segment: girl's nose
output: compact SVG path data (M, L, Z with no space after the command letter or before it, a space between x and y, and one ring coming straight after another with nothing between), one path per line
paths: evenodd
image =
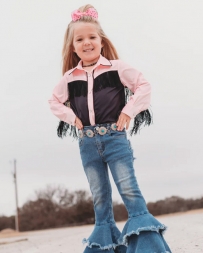
M90 43L88 39L84 40L84 45L89 45Z

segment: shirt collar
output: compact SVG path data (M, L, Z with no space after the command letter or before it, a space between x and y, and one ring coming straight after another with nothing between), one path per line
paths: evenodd
M107 59L101 55L100 55L99 59L96 64L94 68L94 70L97 66L101 65L106 66L112 66L111 62ZM76 69L81 70L85 71L84 70L82 67L82 60L80 60L77 66L74 68L72 70L69 74L70 74L76 70Z

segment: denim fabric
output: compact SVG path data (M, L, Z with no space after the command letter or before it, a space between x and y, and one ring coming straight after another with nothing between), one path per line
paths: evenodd
M127 138L125 130L121 131L115 131L110 128L111 124L103 124L84 127L84 131L89 129L93 131L95 135L91 138L86 136L79 138L80 153L83 165L90 187L93 199L95 215L95 226L93 231L89 238L82 241L88 243L84 253L108 252L109 253L115 252L120 253L161 253L171 252L168 246L162 236L162 232L167 228L151 215L148 210L144 199L139 188L135 175L133 165L133 151L130 142ZM112 192L109 178L108 169L109 167L116 185L128 212L129 218L121 234L115 223L113 212L112 199ZM104 126L108 129L106 135L99 135L96 130L96 126ZM147 230L151 232L146 233Z
M148 231L143 231L139 236L135 235L131 235L129 239L130 242L128 247L127 249L127 253L159 253L166 252L170 253L171 252L162 235L162 234L156 232ZM150 248L149 246L150 244Z

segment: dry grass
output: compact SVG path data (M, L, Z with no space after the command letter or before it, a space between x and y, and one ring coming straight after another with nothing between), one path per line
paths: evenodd
M44 230L33 231L19 232L14 231L16 230L9 229L5 229L0 232L0 238L10 238L14 237L25 236L31 233L36 233L40 231L40 232ZM156 216L157 218L161 217L165 217L176 216L188 214L194 214L203 213L203 209L195 209L197 210L192 210L184 212L180 212L169 214L167 214ZM92 225L83 225L83 227L90 226Z

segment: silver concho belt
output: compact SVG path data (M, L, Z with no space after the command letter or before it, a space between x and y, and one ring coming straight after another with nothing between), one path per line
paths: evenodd
M83 130L79 130L79 138L83 138L81 137L85 136L92 138L95 134L96 131L96 133L97 133L101 135L105 135L107 132L108 128L107 128L103 126L100 127L98 126L96 127L95 128L95 132L94 131L93 131L89 129L85 131ZM116 123L112 123L114 124L111 124L110 128L115 131L116 131L117 128Z

